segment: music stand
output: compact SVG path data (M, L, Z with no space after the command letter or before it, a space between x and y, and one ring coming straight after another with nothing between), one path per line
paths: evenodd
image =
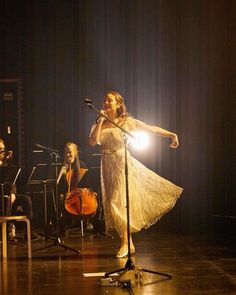
M51 190L53 198L54 209L56 212L56 205L54 193L53 189L53 185L55 184L54 172L53 168L54 169L51 165L42 163L43 164L38 164L32 168L27 184L28 188L32 186L37 187L38 190L35 191L35 189L33 190L34 192L43 193L44 197L44 230L46 234L47 232L48 220L48 212L47 205L48 201L47 192L49 192L49 187ZM43 185L43 190L41 189L42 187Z
M114 280L113 278L113 282L120 281L120 279L123 275L129 271L134 271L135 277L139 280L142 276L142 272L145 272L159 275L164 276L170 279L173 277L169 274L167 274L159 272L146 269L138 268L135 265L131 257L130 242L130 225L129 204L129 193L128 172L127 150L127 140L129 135L132 139L133 138L135 137L127 131L122 127L117 124L108 117L105 115L100 113L100 110L96 109L93 104L91 100L87 100L87 102L85 98L86 105L96 112L101 116L102 116L111 123L118 128L123 132L124 141L125 161L125 179L126 199L126 203L127 225L127 229L128 251L128 258L126 263L124 267L119 269L108 272L105 273L105 277L107 278L111 276L111 275L118 274L118 275Z
M0 169L1 195L2 210L2 214L4 217L5 210L4 199L4 195L10 195L12 190L13 189L15 185L21 170L22 169L17 166L1 166Z
M54 236L50 236L46 234L44 235L50 239L54 241L54 243L34 250L32 251L38 251L50 248L55 246L59 246L65 249L66 250L70 250L77 253L78 255L81 252L68 246L64 244L64 241L60 239L59 232L59 217L58 210L59 212L58 192L58 185L57 181L58 175L58 167L62 166L62 164L58 162L59 156L57 152L56 151L49 148L43 146L39 146L42 150L50 152L50 154L53 160L53 163L49 165L52 175L53 178L49 177L48 179L44 179L44 188L46 187L46 183L49 182L53 182L55 189L55 193L56 203L55 207L56 213L56 231L54 232Z

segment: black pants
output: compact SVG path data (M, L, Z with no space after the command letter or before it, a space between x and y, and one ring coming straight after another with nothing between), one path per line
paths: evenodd
M7 195L3 195L5 196L1 197L0 208L0 215L4 216L8 216L11 215L11 207L12 209L11 197ZM2 205L4 206L4 212L3 211ZM2 204L2 200L4 203L4 205ZM2 199L3 197L3 200Z
M11 215L26 215L31 222L32 222L33 218L33 210L31 197L29 195L21 194L16 194L16 199L12 206L11 213Z
M9 196L4 196L4 214L5 216L16 215L26 215L31 222L32 222L33 218L33 214L32 203L31 197L27 195L21 194L16 194L16 198L13 204L11 202L11 197ZM14 222L13 221L9 221L8 224L8 231L11 232L12 227L14 224ZM0 210L0 214L2 214L2 203L1 201ZM0 229L0 236L1 234L1 227Z

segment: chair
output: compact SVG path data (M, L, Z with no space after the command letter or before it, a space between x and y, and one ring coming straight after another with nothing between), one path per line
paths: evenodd
M7 258L7 222L10 221L25 222L27 226L27 242L28 258L32 258L31 239L31 230L30 221L25 214L20 216L0 216L0 222L2 226L2 256L3 258Z

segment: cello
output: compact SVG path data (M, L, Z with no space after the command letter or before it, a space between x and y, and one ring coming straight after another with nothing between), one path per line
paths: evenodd
M71 182L74 176L74 172L71 168L71 164L70 167L66 174L66 177L68 185L68 191L65 198L64 205L66 210L73 215L85 217L91 217L95 215L97 210L98 205L97 198L97 193L92 190L89 188L80 188L76 186L71 189ZM88 170L88 169L83 168L79 168L79 182L85 174Z

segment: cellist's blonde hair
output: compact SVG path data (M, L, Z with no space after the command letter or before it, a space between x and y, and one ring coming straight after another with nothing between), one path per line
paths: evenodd
M66 148L71 147L72 147L72 148L78 156L79 151L78 153L78 146L73 142L67 142L65 146L65 151L66 149Z

